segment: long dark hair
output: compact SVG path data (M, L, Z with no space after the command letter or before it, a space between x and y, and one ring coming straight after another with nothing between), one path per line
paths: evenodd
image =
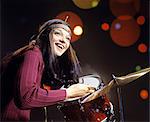
M63 84L66 86L78 82L78 80L77 80L81 72L81 68L75 52L71 45L70 46L68 49L62 56L58 57L55 56L52 50L49 38L49 33L53 30L50 28L43 30L42 34L38 35L36 39L37 41L37 46L38 44L42 53L43 58L45 66L45 67L42 78L42 83L48 84L49 85L53 87L54 89L62 85Z
M49 33L50 33L52 29L50 25L53 24L63 24L69 27L70 27L69 24L61 20L54 19L48 21L40 27L39 32L30 39L31 40L29 44L5 56L1 61L1 71L2 75L3 73L7 67L8 64L13 60L27 51L33 49L35 46L40 48L40 49L42 53L43 59L45 66L42 78L41 86L43 84L51 85L54 89L55 87L56 86L61 86L63 83L65 86L78 82L78 78L81 72L81 68L77 57L75 52L71 45L70 46L66 52L60 57L55 57L53 51L52 51L49 39ZM34 42L32 41L35 40Z

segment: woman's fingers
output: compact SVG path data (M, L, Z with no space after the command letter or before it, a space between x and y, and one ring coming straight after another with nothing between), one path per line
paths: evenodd
M89 90L89 93L91 93L95 92L95 90Z
M90 86L91 85L81 84L75 84L73 85L68 88L67 88L66 92L67 90L67 96L68 98L71 97L69 98L74 97L81 97L87 94L88 93L93 93L95 90L95 88Z
M88 91L93 92L95 91L95 88L93 87L90 86L92 85L86 85L88 89Z

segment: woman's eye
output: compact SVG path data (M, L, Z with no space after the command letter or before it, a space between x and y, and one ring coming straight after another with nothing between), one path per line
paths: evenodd
M55 35L60 35L60 32L54 32Z
M69 38L65 38L70 41L70 38L68 37Z

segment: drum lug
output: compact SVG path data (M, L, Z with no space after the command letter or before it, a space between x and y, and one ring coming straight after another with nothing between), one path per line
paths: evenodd
M85 112L84 108L81 104L80 106L80 110L83 112Z
M61 105L57 105L57 109L60 110L62 106Z

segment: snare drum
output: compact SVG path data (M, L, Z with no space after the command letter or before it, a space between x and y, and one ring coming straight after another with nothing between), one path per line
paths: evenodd
M63 112L65 120L68 121L72 122L73 121L79 121L101 122L105 122L107 119L109 115L108 115L112 106L111 105L109 100L105 95L98 98L87 103L81 104L80 102L81 98L79 98L69 99L64 102L60 108L61 111ZM92 86L93 87L97 90L104 86L104 85L99 76L97 75L87 75L89 76L84 76L79 78L79 83L87 84Z
M75 100L71 102L67 102L61 106L60 110L63 112L65 120L68 121L72 122L73 121L80 121L87 122L85 121L92 122L107 122L104 120L107 120L107 113L108 111L111 107L109 99L105 96L102 96L90 102L82 104L80 104L80 100Z

